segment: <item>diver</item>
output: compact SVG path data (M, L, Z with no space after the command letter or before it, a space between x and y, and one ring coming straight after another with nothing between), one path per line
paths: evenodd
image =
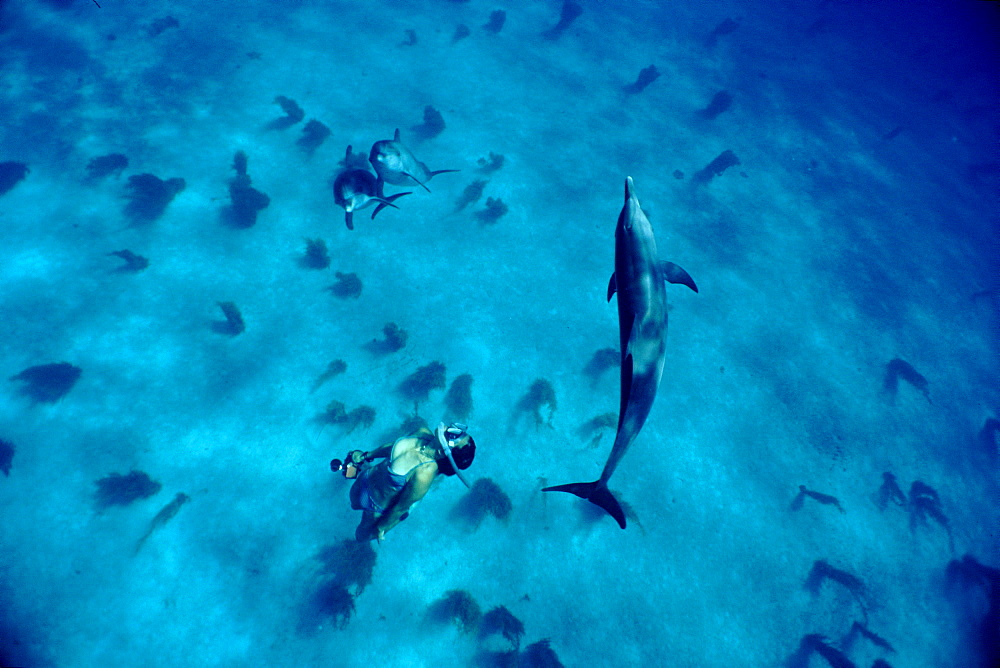
M381 543L387 533L408 516L415 503L424 497L439 474L448 476L457 475L468 488L469 483L460 472L471 465L475 456L476 444L463 423L453 423L447 427L441 422L433 433L425 427L369 452L354 450L348 453L344 461L331 460L331 469L335 472L342 471L346 478L356 478L350 492L351 507L364 513L356 532L356 539L361 542L376 539ZM383 460L372 466L372 460Z

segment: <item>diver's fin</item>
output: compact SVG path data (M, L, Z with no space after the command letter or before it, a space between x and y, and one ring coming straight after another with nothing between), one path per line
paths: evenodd
M616 277L615 273L612 273L608 286L607 297L609 303L613 295L617 292Z
M602 508L614 518L622 529L626 529L626 521L624 512L616 498L611 494L606 485L599 481L585 483L574 483L544 488L542 492L553 491L559 491L568 492L587 500Z
M697 293L698 289L691 276L681 267L671 262L665 261L660 261L660 270L663 276L664 280L672 284L680 284L688 287Z
M346 225L349 230L354 230L353 221L353 212L345 212L345 219Z
M396 205L392 203L395 200L406 195L412 194L412 192L403 192L387 197L379 199L379 204L375 209L370 218L374 219L377 214L387 206L399 209Z

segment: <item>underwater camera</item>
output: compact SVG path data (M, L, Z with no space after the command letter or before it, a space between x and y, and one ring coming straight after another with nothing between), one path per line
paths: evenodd
M335 473L342 472L345 478L352 479L357 477L360 471L360 467L362 463L370 461L367 454L359 450L353 450L346 454L344 460L336 459L331 460L330 465L331 471Z

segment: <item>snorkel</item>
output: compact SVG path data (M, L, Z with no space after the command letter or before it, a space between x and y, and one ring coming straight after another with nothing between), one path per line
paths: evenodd
M439 443L443 449L456 474L467 488L471 488L470 484L463 475L454 458L452 452L454 439L449 440L446 434L446 430L454 428L460 431L459 438L466 434L465 429L456 424L454 427L446 427L444 423L439 423L435 430L435 435Z

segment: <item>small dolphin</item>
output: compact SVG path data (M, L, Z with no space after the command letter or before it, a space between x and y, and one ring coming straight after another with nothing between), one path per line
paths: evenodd
M372 220L386 206L397 207L391 202L412 192L405 192L386 197L376 194L380 190L374 176L366 170L352 169L340 173L336 178L333 184L335 203L345 209L345 220L348 229L353 230L353 212L366 207L373 202L380 202L371 216Z
M627 177L625 185L625 202L618 219L615 235L615 270L610 279L607 296L608 302L617 291L621 350L620 393L620 408L616 438L600 478L596 482L567 484L546 488L542 491L565 491L591 501L611 514L622 528L626 527L625 512L606 486L608 481L642 427L652 407L663 372L667 326L667 305L664 281L687 286L697 292L695 282L684 269L670 262L659 261L652 228L635 195L632 177Z
M395 185L408 185L415 182L426 190L430 192L425 184L434 176L442 173L455 172L460 170L444 170L430 171L424 163L418 160L409 149L401 142L400 129L396 128L393 140L381 140L374 143L369 154L369 161L378 176L377 191L378 195L382 197L384 183Z

